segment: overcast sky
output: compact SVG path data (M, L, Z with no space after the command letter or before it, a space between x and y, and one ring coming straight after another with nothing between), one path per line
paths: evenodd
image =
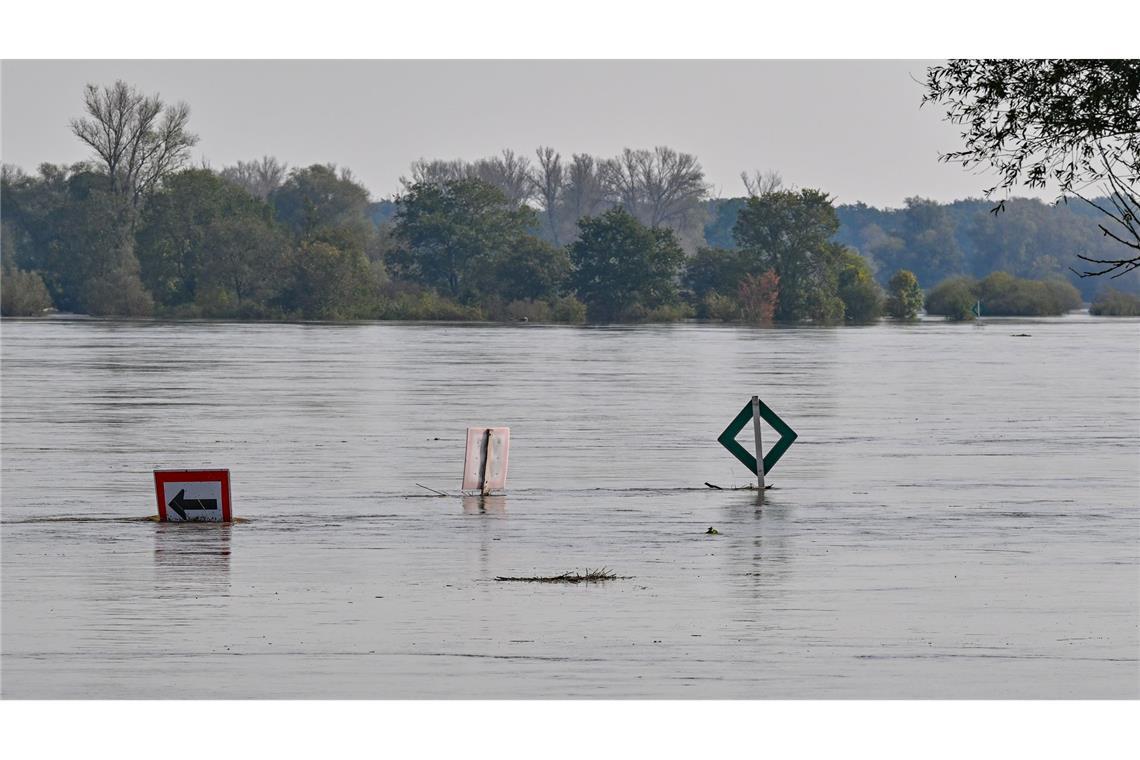
M899 206L907 196L919 195L942 201L979 196L988 179L937 161L939 152L958 148L958 131L934 107L919 107L926 61L4 61L0 75L2 161L31 170L41 162L69 163L89 156L66 126L81 110L82 87L88 82L108 84L120 78L170 102L182 100L191 105L191 128L201 137L195 155L215 168L268 153L294 166L330 162L349 167L378 200L399 190L398 179L416 157L476 159L509 147L532 156L538 145L551 145L566 156L579 151L609 157L626 147L666 145L697 155L716 196L742 195L741 170L776 169L793 186L823 188L843 203L860 201L879 206Z

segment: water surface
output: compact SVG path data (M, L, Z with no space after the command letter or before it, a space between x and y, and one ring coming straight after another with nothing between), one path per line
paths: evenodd
M781 329L688 325L597 328L468 325L151 323L78 320L2 322L2 593L0 694L7 698L196 698L1113 697L1140 697L1140 321L1071 316L1056 319ZM752 477L714 439L754 392L800 433L769 479L774 485L761 509L752 494L704 486L745 486ZM154 513L153 468L229 467L236 513L250 522L230 526L157 524L140 519ZM457 496L467 425L511 427L509 494L481 505ZM603 566L629 578L586 586L500 583L494 577L545 574ZM453 494L437 498L416 483Z

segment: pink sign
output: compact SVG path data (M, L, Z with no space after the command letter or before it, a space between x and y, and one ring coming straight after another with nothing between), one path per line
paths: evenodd
M462 486L462 490L476 490L484 494L505 489L507 474L510 432L509 428L503 427L488 428L484 427L467 428L467 436L464 472Z

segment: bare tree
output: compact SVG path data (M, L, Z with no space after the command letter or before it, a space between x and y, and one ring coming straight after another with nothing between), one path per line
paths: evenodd
M167 107L157 95L147 96L120 80L111 86L100 88L90 83L85 87L84 104L87 117L71 120L70 126L73 133L91 148L110 178L112 191L128 199L133 207L137 207L163 178L185 165L189 159L190 150L197 142L197 136L187 131L190 109L184 102Z
M644 224L653 227L666 226L680 232L692 227L701 215L701 203L708 194L708 187L704 181L703 170L695 156L658 145L653 151L624 149L620 156L600 163L600 175L610 200L625 207L627 211Z
M783 186L783 181L780 173L774 170L756 170L750 175L746 172L741 172L741 179L749 196L754 197L760 197L769 193L779 191Z
M612 203L623 206L625 210L640 221L645 221L641 212L642 199L641 186L641 168L649 152L642 150L637 151L627 148L619 156L599 162L599 175L608 200Z
M561 245L559 230L562 197L565 184L565 174L560 155L551 147L539 147L536 152L538 164L532 174L531 181L536 195L542 204L552 241L556 245Z
M410 177L401 176L399 180L405 191L417 184L430 184L441 185L446 182L469 178L473 176L472 164L461 159L449 160L434 159L430 160L421 158L411 164Z
M505 148L499 156L481 159L474 163L472 169L475 177L500 189L513 204L520 205L534 198L534 190L529 159Z
M263 156L260 160L240 161L234 166L224 168L219 174L222 178L245 190L251 195L262 200L267 200L270 194L284 183L288 170L287 165L270 156Z
M563 194L566 208L573 223L585 216L593 216L606 206L606 189L600 171L600 167L593 157L586 154L574 154L568 167L566 187Z
M410 177L401 177L400 182L406 192L415 184L430 184L441 185L447 182L465 179L477 179L498 188L512 203L520 205L534 198L535 191L529 159L505 148L500 155L469 162L461 159L447 160L435 159L429 160L422 158L412 163Z
M708 187L704 181L703 169L694 155L679 152L664 146L658 146L649 156L642 155L642 181L649 226L671 226L679 229L687 226L708 193Z

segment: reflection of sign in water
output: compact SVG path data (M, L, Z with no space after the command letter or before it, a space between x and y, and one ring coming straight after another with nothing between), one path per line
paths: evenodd
M231 521L229 470L167 470L154 472L159 516L160 520L173 522L182 521L208 521L227 522Z
M496 428L468 428L462 490L476 490L484 494L505 489L509 449L510 429L505 427Z

